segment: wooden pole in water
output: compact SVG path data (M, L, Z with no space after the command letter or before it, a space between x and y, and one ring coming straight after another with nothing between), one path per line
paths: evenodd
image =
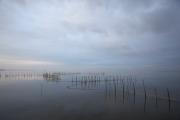
M125 90L124 91L125 87L124 79L122 80L123 90L123 103L124 105L124 101L125 93L124 94Z
M145 86L144 81L143 79L143 83L144 93L144 112L146 112L146 103L147 95Z
M135 87L135 83L133 81L133 88L134 94L133 92L134 98L134 105L135 103L135 98L136 92Z
M155 98L156 108L158 108L158 93L156 87L154 90L155 94Z
M105 98L107 101L107 79L105 79Z
M116 104L116 84L115 79L113 79L114 87L114 98Z
M128 99L129 97L129 77L127 76L126 80L127 86L126 85L127 92L126 90L127 96Z
M168 109L170 113L171 110L171 101L169 89L167 88L168 101Z

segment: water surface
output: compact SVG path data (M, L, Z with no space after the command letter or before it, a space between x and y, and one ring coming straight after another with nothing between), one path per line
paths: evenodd
M42 73L1 73L0 82L0 119L3 120L70 120L91 119L95 120L126 119L128 120L141 119L159 120L164 119L178 120L180 111L179 106L179 100L178 85L176 84L177 80L175 80L173 85L172 81L166 85L167 79L162 82L164 77L153 77L149 77L142 79L135 77L131 75L109 74L102 74L98 73L90 74L69 74L59 75L60 77L55 79L43 77ZM168 97L168 92L169 90L170 97ZM159 78L159 81L155 80Z

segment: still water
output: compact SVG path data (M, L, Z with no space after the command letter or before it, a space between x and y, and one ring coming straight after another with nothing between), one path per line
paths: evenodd
M133 75L109 74L103 73L76 73L64 74L60 73L52 74L55 76L47 76L42 73L1 73L0 80L0 120L85 120L121 120L119 119L128 120L133 120L137 119L150 120L180 120L179 91L178 82L177 78L172 78L177 80L167 80L171 78L165 77L166 79L162 77L145 77L141 78ZM51 73L45 73L48 75Z

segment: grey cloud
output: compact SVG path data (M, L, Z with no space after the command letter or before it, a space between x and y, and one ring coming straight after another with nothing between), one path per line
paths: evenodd
M180 4L178 0L123 0L54 0L50 1L46 0L13 0L15 1L7 0L0 0L0 56L12 56L29 59L45 60L57 63L59 61L69 65L75 65L79 64L88 65L94 64L98 65L110 65L114 64L127 66L130 65L155 65L160 63L165 65L174 62L178 64L177 59L179 60L180 56L178 52L180 47L179 37L180 38L179 32L180 28L179 20L180 22L179 6Z

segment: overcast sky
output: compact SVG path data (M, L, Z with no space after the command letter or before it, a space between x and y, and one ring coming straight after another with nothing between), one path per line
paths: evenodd
M120 68L127 69L141 68L154 69L165 69L176 70L180 68L180 1L178 0L0 0L0 68L26 68L30 66L41 66L43 69L54 68L66 69L71 67L74 69L88 69L92 67L102 69L109 68L116 69Z

